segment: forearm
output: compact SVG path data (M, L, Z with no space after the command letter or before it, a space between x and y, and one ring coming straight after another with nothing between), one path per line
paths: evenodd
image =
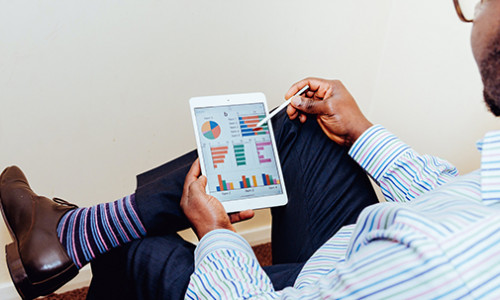
M261 267L255 256L251 247L243 238L235 233L228 230L213 230L202 238L195 251L195 270L191 278L186 295L186 299L198 299L213 298L212 295L216 298L229 299L235 299L256 297L266 299L271 299L276 297L272 284L269 278Z
M375 125L370 128L364 133L360 137L354 144L350 150L349 153L371 176L380 186L385 197L389 201L394 201L398 202L409 201L449 181L458 175L457 169L452 165L446 161L429 155L420 155L380 125Z

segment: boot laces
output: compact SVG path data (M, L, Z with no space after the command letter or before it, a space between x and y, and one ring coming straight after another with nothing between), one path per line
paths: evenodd
M63 199L59 198L53 198L52 200L56 203L61 205L66 206L73 208L78 208L78 206L67 201Z

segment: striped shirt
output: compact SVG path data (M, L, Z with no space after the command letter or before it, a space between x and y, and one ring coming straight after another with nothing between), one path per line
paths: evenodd
M350 149L349 155L359 163L380 186L387 201L367 207L361 213L356 224L345 226L312 255L301 271L293 286L280 291L275 291L271 282L257 261L248 243L237 234L227 230L214 230L202 238L195 251L195 270L191 277L185 299L238 299L249 298L264 299L287 298L315 299L326 298L344 299L381 298L405 299L438 298L452 299L463 298L500 298L500 131L488 133L479 146L482 156L481 169L464 176L458 176L457 169L447 162L432 156L420 155L381 126L376 124L366 131Z

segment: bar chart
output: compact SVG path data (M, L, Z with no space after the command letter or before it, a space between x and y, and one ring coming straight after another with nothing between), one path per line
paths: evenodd
M211 147L211 152L214 169L216 169L219 165L224 164L226 157L228 153L228 146L222 146L218 147Z
M256 142L256 146L258 158L260 163L262 164L264 163L268 163L272 162L273 152L272 145L270 141L265 141L261 142Z
M223 180L222 175L219 174L217 177L218 177L219 186L216 187L217 191L223 191L234 190L234 186L232 182L228 182L225 180Z
M242 166L246 165L245 147L244 144L233 144L233 147L237 166Z
M276 185L280 184L280 180L276 178L269 174L263 173L259 176L255 175L248 176L242 175L239 184L239 188L243 189L246 188L253 188L263 186ZM225 179L224 180L221 174L217 175L219 185L216 188L217 191L227 191L235 189L234 183L229 181Z
M261 127L257 128L256 126L259 122L261 120L266 116L264 115L251 115L247 116L239 116L239 123L242 137L260 135L264 135L268 134L269 129L267 124L265 124Z

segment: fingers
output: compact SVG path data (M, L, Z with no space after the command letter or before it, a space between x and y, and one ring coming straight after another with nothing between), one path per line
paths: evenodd
M254 212L253 210L247 210L239 212L229 214L230 222L233 223L239 222L242 221L247 220L253 217L255 213Z
M299 112L296 108L291 105L288 105L287 109L286 111L290 119L293 120L298 117L299 113Z
M310 99L310 98L303 97L299 96L296 96L292 98L291 105L295 108L303 112L310 114L323 114L327 113L326 101ZM299 117L301 121L303 121L302 116L302 115Z
M205 188L207 183L207 179L205 176L201 176L198 178L190 184L189 189L190 194L194 197L207 196Z
M309 90L303 95L309 98L322 99L332 96L333 86L333 81L318 78L314 78L310 77L302 80L292 85L288 91L285 95L285 99L288 99L294 95L304 87L304 86L309 85Z
M191 167L186 176L185 181L184 187L185 189L193 182L197 180L200 175L201 171L200 163L198 157L193 163Z

